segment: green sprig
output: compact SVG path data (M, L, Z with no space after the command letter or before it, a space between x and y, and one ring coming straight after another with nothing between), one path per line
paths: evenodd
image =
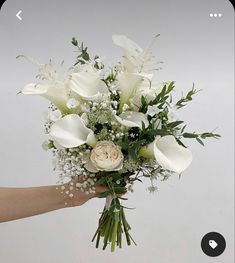
M192 89L185 95L187 96L183 96L182 94L182 98L176 102L176 108L179 109L187 105L188 102L192 101L192 97L201 90L197 90L194 88L194 84L193 82L193 86Z
M209 138L219 139L221 136L222 135L211 132L205 132L201 134L195 133L196 132L190 133L186 132L182 134L182 137L187 138L195 139L203 146L204 146L204 142L202 140Z

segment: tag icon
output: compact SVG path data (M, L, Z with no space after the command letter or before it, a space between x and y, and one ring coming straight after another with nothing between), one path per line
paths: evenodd
M216 232L210 232L205 235L204 236L201 241L201 248L204 253L208 256L212 257L216 257L222 254L224 251L226 247L226 243L225 239L220 233Z
M209 246L213 249L214 249L219 245L213 240L209 240Z

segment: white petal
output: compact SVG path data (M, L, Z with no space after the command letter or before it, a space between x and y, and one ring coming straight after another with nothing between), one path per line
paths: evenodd
M107 94L109 91L106 85L101 79L99 75L99 74L92 72L80 72L78 73L74 73L71 75L71 79L69 85L72 90L86 100L91 100L96 99L99 94Z
M55 83L47 84L41 83L35 84L31 83L25 86L22 91L23 94L32 95L40 95L52 102L55 105L63 112L66 112L66 105L65 105L67 100L66 83L64 82L53 82Z
M118 122L127 127L137 127L142 128L142 122L144 122L146 128L147 126L148 128L149 123L147 119L147 117L144 113L138 112L127 111L127 112L120 114L119 116L115 115L115 119L116 118Z
M139 45L125 36L126 35L113 35L112 38L113 42L118 46L122 47L124 50L125 51L132 54L137 54L142 52L143 51L141 47L139 47Z
M22 93L25 94L39 95L44 94L48 91L49 86L44 84L37 84L31 83L29 84L28 84L23 88Z
M157 137L154 143L154 153L156 160L163 168L174 172L179 173L183 172L190 164L192 160L192 155L190 150L178 144L174 136L170 135L169 135L161 137Z
M138 69L139 61L140 63L139 58L143 51L141 47L139 47L136 43L125 36L123 35L113 35L112 38L114 43L122 48L124 52L123 59L124 57L124 64L126 71L131 73L135 72L139 72Z
M94 135L93 134L92 130L89 129L85 126L83 121L78 115L74 114L71 114L64 117L53 124L51 128L50 135L57 143L66 148L71 148L79 146L85 143L89 143Z
M141 83L142 78L143 77L136 74L128 73L123 73L125 72L121 73L117 76L118 85L118 89L121 93L120 95L122 104L128 103L129 99L135 95L136 90L137 90L140 83Z
M60 110L56 110L52 111L54 110L49 110L48 113L48 118L50 121L55 122L59 120L60 118L61 120L62 114Z
M84 165L86 169L90 172L95 173L99 172L99 170L94 166L90 160Z

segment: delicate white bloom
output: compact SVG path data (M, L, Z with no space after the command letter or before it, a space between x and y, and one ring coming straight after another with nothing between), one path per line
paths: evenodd
M124 56L124 62L125 67L128 72L132 72L135 71L136 63L136 58L138 58L143 51L141 47L139 47L136 43L125 36L123 35L113 35L112 38L113 42L117 45L121 47L123 49L124 53L123 58Z
M122 72L123 73L119 73L117 77L117 86L120 93L120 101L121 105L127 104L128 103L130 98L132 98L135 94L142 80L142 77L138 75L130 73L126 73Z
M138 108L140 107L141 103L141 97L143 96L147 102L150 102L152 99L153 101L162 89L162 85L161 84L154 81L151 81L151 82L145 78L141 84L138 88L136 92L133 97L133 105Z
M69 114L64 117L53 124L51 128L50 135L52 139L60 145L66 148L71 148L79 146L85 143L89 144L90 145L94 145L96 141L95 138L93 131L89 129L85 126L84 122L78 115L74 114Z
M170 135L169 135L161 137L159 136L155 137L157 138L153 142L146 147L142 147L139 153L146 158L154 156L158 164L164 168L164 169L175 172L180 174L181 173L189 166L192 161L192 155L190 150L180 145L179 145L174 136Z
M94 59L93 66L94 68L94 64L97 64L98 67L101 68L104 66L104 60L105 58L98 57Z
M100 95L109 93L109 91L104 81L101 80L101 77L98 72L77 72L79 73L75 73L71 74L69 84L70 89L80 96L85 100L96 100Z
M114 107L115 108L119 107L118 106L118 102L116 101L111 101L111 103Z
M111 84L109 88L110 88L110 89L115 95L116 89L117 91L117 86L115 82Z
M58 80L57 72L52 66L51 61L49 64L45 64L39 65L39 75L41 79L40 83L34 84L36 83L31 83L25 86L22 91L23 94L38 95L40 95L44 97L53 103L58 108L63 112L64 110L66 113L66 102L68 98L67 93L67 78L63 81Z
M83 105L82 103L80 107L82 112L86 113L90 112L90 107L87 103L83 103Z
M156 114L159 113L160 110L159 109L157 105L152 105L154 106L149 105L147 109L147 110L146 114L152 117Z
M130 108L129 107L127 104L126 104L124 104L122 110L125 111Z
M105 171L116 171L122 169L123 165L123 161L124 157L119 146L115 145L113 142L109 141L101 141L96 144L96 146L92 149L91 153L89 165L85 165L86 169L92 172Z
M148 127L149 123L147 117L144 113L139 112L127 111L128 112L121 113L119 116L115 115L116 120L124 126L129 127L139 127L141 130L142 126L142 121L145 125L145 127Z
M122 48L124 52L123 56L124 60L124 66L126 71L130 73L135 73L139 74L144 77L146 77L150 79L152 78L152 72L158 69L157 64L154 60L153 62L154 55L153 57L151 50L154 43L158 36L155 36L153 40L147 48L143 50L140 46L130 39L123 35L113 35L112 38L114 43Z
M74 98L72 98L68 100L66 104L66 106L70 109L74 109L78 107L79 106L79 102Z
M50 110L49 108L48 113L48 119L53 122L55 122L60 119L61 119L62 115L61 111L57 109L58 110Z

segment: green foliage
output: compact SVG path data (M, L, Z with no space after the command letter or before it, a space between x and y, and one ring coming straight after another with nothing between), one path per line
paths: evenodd
M122 141L118 141L117 143L122 149L122 150L126 156L129 155L133 160L137 161L139 159L138 152L142 146L146 144L146 140L142 139L139 139L135 141L130 141L126 136Z
M158 105L158 108L161 109L162 109L165 104L166 104L168 99L170 98L170 94L173 90L175 86L174 87L175 82L173 81L168 84L169 85L165 84L163 87L161 91L156 97L156 98L152 100L149 102L148 103L143 95L141 98L141 105L139 111L140 112L146 113L147 111L148 106Z
M116 72L117 71L112 70L110 74L104 79L104 81L108 87L114 80L115 82L117 74Z
M207 138L213 138L217 139L221 137L221 135L211 132L207 132L200 134L193 132L195 133L190 133L186 132L181 135L185 138L189 138L196 139L200 144L204 146L204 142L202 140L206 139Z
M157 129L155 128L155 124L156 120L151 122L150 123L148 127L145 127L144 123L142 123L142 129L140 135L140 139L144 140L145 142L145 144L151 143L155 138L158 135L163 136L168 135L170 134L168 130L164 129L165 128Z
M78 48L79 55L78 53L77 57L76 60L77 60L75 64L73 65L76 66L78 64L84 64L89 61L90 61L90 56L88 52L87 53L88 48L84 46L83 41L80 46L79 44L75 37L73 37L71 42L74 46Z
M191 90L185 95L187 96L182 96L182 98L176 102L176 105L177 109L184 107L189 101L192 101L192 97L198 92L200 91L198 89L197 91L194 87L194 83L193 86Z

